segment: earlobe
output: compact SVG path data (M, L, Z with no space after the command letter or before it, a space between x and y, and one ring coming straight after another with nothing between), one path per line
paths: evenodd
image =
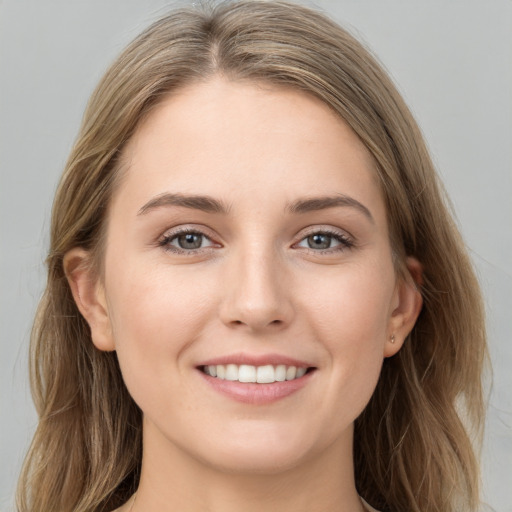
M78 309L89 325L93 343L100 351L114 351L115 347L104 289L92 266L90 253L82 248L74 248L66 253L63 260L64 271Z
M388 338L385 344L384 351L384 357L390 357L394 355L399 351L408 335L412 330L421 311L423 300L419 289L422 283L422 267L418 260L409 256L406 260L407 275L400 279L397 285L396 296L397 294L397 304L392 311L388 328Z

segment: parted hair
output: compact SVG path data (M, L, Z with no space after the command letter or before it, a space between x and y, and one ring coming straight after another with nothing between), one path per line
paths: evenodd
M385 360L375 392L355 425L354 456L357 491L374 507L384 512L472 512L479 505L479 473L478 456L483 414L482 375L487 352L481 295L468 254L457 228L419 128L391 80L365 46L323 14L286 1L243 0L177 8L140 34L113 63L92 95L56 194L52 215L47 286L39 306L32 333L30 364L32 392L40 419L19 480L17 499L18 512L107 512L123 504L138 486L142 455L142 414L124 385L115 352L101 352L92 344L89 326L78 311L64 273L63 256L77 246L90 250L99 273L107 214L119 171L123 149L143 118L166 97L179 88L220 75L229 80L265 82L298 90L319 98L348 123L372 155L385 203L397 273L403 273L406 256L415 256L424 270L419 286L424 304L417 322L398 354Z

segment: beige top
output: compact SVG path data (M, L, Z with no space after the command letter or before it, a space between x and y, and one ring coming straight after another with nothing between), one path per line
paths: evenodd
M368 504L362 497L361 500L364 506L368 512L379 512Z

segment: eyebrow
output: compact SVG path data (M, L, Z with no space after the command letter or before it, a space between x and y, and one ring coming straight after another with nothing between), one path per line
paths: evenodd
M299 213L299 214L337 207L347 207L354 208L362 213L373 223L375 223L374 219L369 209L361 203L352 197L341 194L337 195L307 198L298 200L288 205L285 209L291 213Z
M142 215L147 213L152 210L162 207L171 206L185 207L186 208L201 210L207 213L216 213L225 214L229 212L230 208L222 202L209 196L195 195L188 195L176 193L164 193L152 199L142 206L138 212L138 215Z
M140 208L137 215L143 215L155 209L170 206L175 206L195 209L209 213L226 214L230 211L230 207L223 202L209 196L199 195L188 195L177 193L164 193L152 199ZM333 196L324 196L300 199L288 204L284 210L294 214L300 214L332 208L339 207L347 207L354 208L362 213L373 223L375 222L371 213L368 208L354 198L341 194Z

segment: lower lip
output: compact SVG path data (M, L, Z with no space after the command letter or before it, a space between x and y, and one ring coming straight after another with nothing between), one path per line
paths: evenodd
M216 391L236 401L248 404L260 405L272 403L291 395L304 387L310 380L315 371L311 370L300 378L288 381L269 383L265 384L251 383L244 383L237 381L231 381L212 377L199 370L198 371L206 382L209 385Z

